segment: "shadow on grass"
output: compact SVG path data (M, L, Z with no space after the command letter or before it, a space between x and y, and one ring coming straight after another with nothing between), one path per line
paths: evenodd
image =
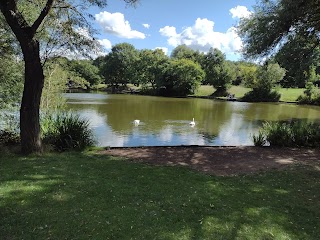
M0 235L2 239L317 239L320 234L319 224L320 210L320 178L318 171L305 168L247 176L227 177L217 177L200 174L182 167L155 167L131 162L108 156L79 153L66 153L36 157L0 156Z

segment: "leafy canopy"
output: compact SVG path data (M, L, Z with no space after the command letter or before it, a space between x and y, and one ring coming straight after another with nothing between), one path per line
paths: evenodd
M315 36L317 40L317 44L319 44L320 22L320 0L260 0L258 4L254 7L254 11L249 18L243 18L240 22L239 29L239 33L244 43L244 52L245 56L251 58L268 56L278 50L279 47L288 40L290 36L294 36L298 34L302 35L305 39Z

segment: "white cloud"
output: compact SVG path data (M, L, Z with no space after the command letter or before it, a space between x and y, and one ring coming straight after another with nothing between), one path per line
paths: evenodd
M159 49L163 51L167 56L168 54L168 48L164 47L157 47L154 49Z
M193 49L198 50L203 52L207 52L211 47L216 48L220 50L225 53L232 53L240 51L242 47L242 42L240 38L236 32L236 28L234 27L229 28L225 33L217 32L214 31L214 22L209 20L205 18L204 19L198 18L193 26L187 27L180 33L177 33L176 28L172 26L166 26L160 29L159 31L161 35L167 37L167 41L169 45L175 47L184 44Z
M101 39L103 40L98 40L98 41L100 44L101 45L106 49L108 50L112 48L112 46L111 42L107 39Z
M134 30L131 29L130 23L126 20L125 19L123 14L118 12L114 13L106 12L108 11L103 11L98 14L94 15L96 20L100 25L106 33L114 34L115 35L119 37L130 39L143 39L146 37L144 33Z
M144 23L146 24L142 24L145 28L149 29L150 28L150 24Z
M231 9L230 8L230 12L232 16L232 18L239 18L239 19L243 18L247 18L253 13L251 12L244 6L237 6L235 7Z

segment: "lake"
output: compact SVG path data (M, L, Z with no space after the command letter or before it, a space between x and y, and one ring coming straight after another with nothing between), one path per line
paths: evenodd
M171 98L120 94L92 93L66 93L68 108L79 113L83 117L88 119L97 141L98 146L124 147L133 146L166 146L189 145L232 146L253 145L252 135L256 133L264 121L288 121L292 120L311 121L320 121L320 107L279 103L252 103L225 101L219 101L210 99L188 98ZM136 119L140 120L139 125L132 123ZM195 126L189 124L194 117Z

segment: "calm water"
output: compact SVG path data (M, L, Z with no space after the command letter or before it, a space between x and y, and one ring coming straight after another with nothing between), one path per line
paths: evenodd
M99 146L142 146L209 145L221 146L226 145L253 145L251 137L266 120L271 121L299 119L299 120L320 121L320 107L306 106L301 106L286 104L254 103L232 102L216 101L207 99L179 98L168 98L132 95L115 95L100 93L68 93L66 96L68 100L68 107L73 110L79 112L81 116L88 118L97 140ZM136 127L132 122L136 119L140 119L140 124ZM190 126L193 117L196 123L194 127Z

